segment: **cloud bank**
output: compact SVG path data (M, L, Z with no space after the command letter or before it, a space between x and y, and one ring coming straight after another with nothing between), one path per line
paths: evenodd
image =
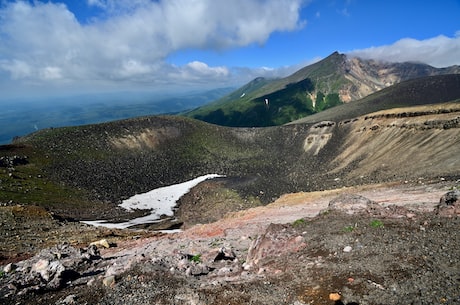
M264 43L273 32L297 30L303 26L299 16L302 0L174 0L162 1L140 0L87 0L88 9L97 9L100 13L84 22L79 21L65 4L39 1L27 2L21 1L4 3L0 8L0 77L8 77L15 81L67 83L82 80L86 81L163 83L169 80L185 82L227 80L231 76L227 67L210 67L205 63L193 61L183 66L168 64L165 59L173 52L185 49L195 49L222 50Z
M149 88L164 88L174 86L205 86L212 87L238 85L260 76L269 77L285 76L300 68L301 63L290 67L264 68L232 67L221 65L212 66L208 63L191 58L189 62L182 65L174 65L168 59L176 53L185 50L208 50L219 52L255 45L264 45L274 32L309 31L301 15L301 10L309 4L309 0L117 0L93 0L66 2L76 6L72 9L57 0L48 1L42 0L26 1L0 0L0 88L3 97L13 90L17 90L19 95L26 91L69 90L80 91ZM423 40L406 38L389 45L349 51L348 55L391 61L421 61L437 67L459 64L460 32L455 37L439 36ZM293 41L291 47L300 49L307 48L305 41ZM330 54L314 54L316 60ZM341 46L325 46L325 49L335 50ZM306 58L304 64L312 63L312 59ZM83 11L75 11L78 7Z
M424 40L418 40L410 38L406 38L399 40L393 44L369 48L347 52L348 55L357 57L387 61L392 62L422 62L437 67L445 67L453 65L460 65L460 31L452 38L442 35Z

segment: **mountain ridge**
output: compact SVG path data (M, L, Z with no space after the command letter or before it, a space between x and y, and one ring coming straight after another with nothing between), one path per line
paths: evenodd
M287 124L306 123L314 123L325 120L331 120L338 121L345 120L370 113L386 109L415 106L445 102L457 99L460 94L460 74L445 74L447 75L428 76L404 81L371 94L362 99L358 100L342 105L337 106L298 120L290 122Z
M284 78L269 80L264 79L262 83L256 79L225 97L186 113L183 115L216 124L226 126L243 127L270 126L284 124L322 111L329 108L363 98L370 94L403 81L421 77L448 74L460 74L460 66L454 66L443 68L437 68L421 63L393 63L355 58L349 58L344 54L335 52L324 59L311 65L307 66ZM252 88L253 81L262 84L247 92L246 88Z

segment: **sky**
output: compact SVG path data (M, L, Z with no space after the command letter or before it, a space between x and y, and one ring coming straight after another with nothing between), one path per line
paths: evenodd
M460 65L460 0L429 0L423 1L395 0L123 0L36 0L22 1L0 0L0 101L16 98L41 98L49 96L125 91L149 91L168 92L242 86L256 77L284 77L337 51L352 56L390 61L418 61L437 67Z

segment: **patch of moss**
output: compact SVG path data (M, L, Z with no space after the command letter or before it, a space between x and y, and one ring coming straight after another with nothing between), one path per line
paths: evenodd
M201 261L201 254L198 254L194 255L190 257L190 261L197 263L200 263Z
M0 202L10 202L24 204L35 204L47 208L62 208L68 205L76 207L81 205L88 206L89 202L84 191L69 187L51 180L44 169L51 161L45 156L40 154L36 154L29 150L24 151L30 154L28 159L29 163L24 165L15 166L14 168L0 168Z
M303 218L301 218L296 220L291 224L295 227L298 227L304 225L306 222L307 221Z
M384 227L384 223L380 220L373 220L370 222L370 226L373 228L382 228Z

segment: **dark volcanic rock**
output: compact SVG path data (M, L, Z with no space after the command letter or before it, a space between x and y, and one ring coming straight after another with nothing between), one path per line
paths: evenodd
M26 156L21 156L15 155L13 156L1 156L0 159L0 167L12 167L18 165L23 165L28 163L28 157Z
M440 198L440 206L452 206L456 204L460 201L460 192L459 190L456 190L448 192Z
M436 213L442 216L447 216L460 215L460 191L458 190L454 190L448 192L441 197L440 202L437 208L436 209Z

